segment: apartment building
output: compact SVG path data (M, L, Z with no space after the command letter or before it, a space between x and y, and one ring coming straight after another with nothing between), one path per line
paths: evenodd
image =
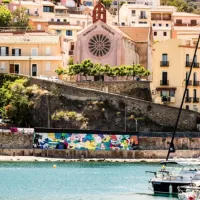
M200 31L200 15L192 14L193 13L188 13L174 12L172 16L173 17L173 21L172 38L174 38L185 39L195 37L195 35L199 33Z
M65 43L60 36L53 36L44 32L29 32L25 33L13 32L0 33L0 71L3 73L12 73L28 75L33 76L38 76L42 75L49 76L56 76L55 70L57 67L62 66L67 62L67 58L65 52L65 47L64 49Z
M160 6L155 9L151 9L150 13L151 17L150 21L153 33L153 40L156 41L161 41L171 39L172 35L172 15L176 10L176 8L171 6Z
M154 45L153 54L153 80L151 88L152 88L152 96L156 104L157 103L164 104L176 107L180 106L185 87L186 81L187 76L188 78L191 63L192 61L196 43L198 35L196 35L196 39L185 40L179 39L172 39L158 43ZM199 102L200 94L200 68L199 64L200 60L200 50L198 49L197 55L192 72L189 83L189 85L184 102L183 108L192 110L200 112L200 100Z

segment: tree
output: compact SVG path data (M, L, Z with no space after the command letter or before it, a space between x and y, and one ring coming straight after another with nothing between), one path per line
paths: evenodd
M18 27L26 28L29 27L29 16L26 12L26 8L22 7L17 8L16 10L14 10L12 14L13 14L13 20L14 18L13 25L13 26Z
M12 19L12 15L10 11L4 6L0 6L0 27L5 27L10 25Z
M73 57L70 57L68 61L68 65L73 65L74 64Z
M111 5L113 1L111 0L102 0L101 2L107 9L110 8Z

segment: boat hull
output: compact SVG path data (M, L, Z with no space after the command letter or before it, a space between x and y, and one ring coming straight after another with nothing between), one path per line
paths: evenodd
M152 185L154 193L163 194L163 193L166 194L178 194L178 190L177 188L178 186L182 186L189 185L189 183L181 183L175 182L177 183L169 182L159 182L155 181L157 182L152 181ZM170 190L170 186L171 184L171 188Z

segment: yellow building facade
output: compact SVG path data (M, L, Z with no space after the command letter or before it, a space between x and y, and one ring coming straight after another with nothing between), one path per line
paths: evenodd
M186 77L188 76L196 45L197 39L184 40L178 39L172 39L155 44L153 50L153 81L151 85L152 92L152 96L155 103L165 104L171 106L180 107L181 102L185 87L186 81ZM198 49L197 56L195 60L194 66L191 74L188 88L184 102L183 108L196 111L200 111L200 103L199 99L200 95L200 70L199 66L200 58L200 49Z
M59 66L63 66L63 63L65 59L62 48L63 45L59 36L54 36L44 33L24 33L26 34L0 33L0 73L13 73L26 75L33 76L39 76L43 75L48 77L58 75L54 72Z

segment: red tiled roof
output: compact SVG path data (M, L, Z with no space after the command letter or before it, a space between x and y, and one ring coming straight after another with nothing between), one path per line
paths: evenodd
M148 27L118 27L118 28L131 38L133 41L138 42L148 42L150 32L150 28Z

